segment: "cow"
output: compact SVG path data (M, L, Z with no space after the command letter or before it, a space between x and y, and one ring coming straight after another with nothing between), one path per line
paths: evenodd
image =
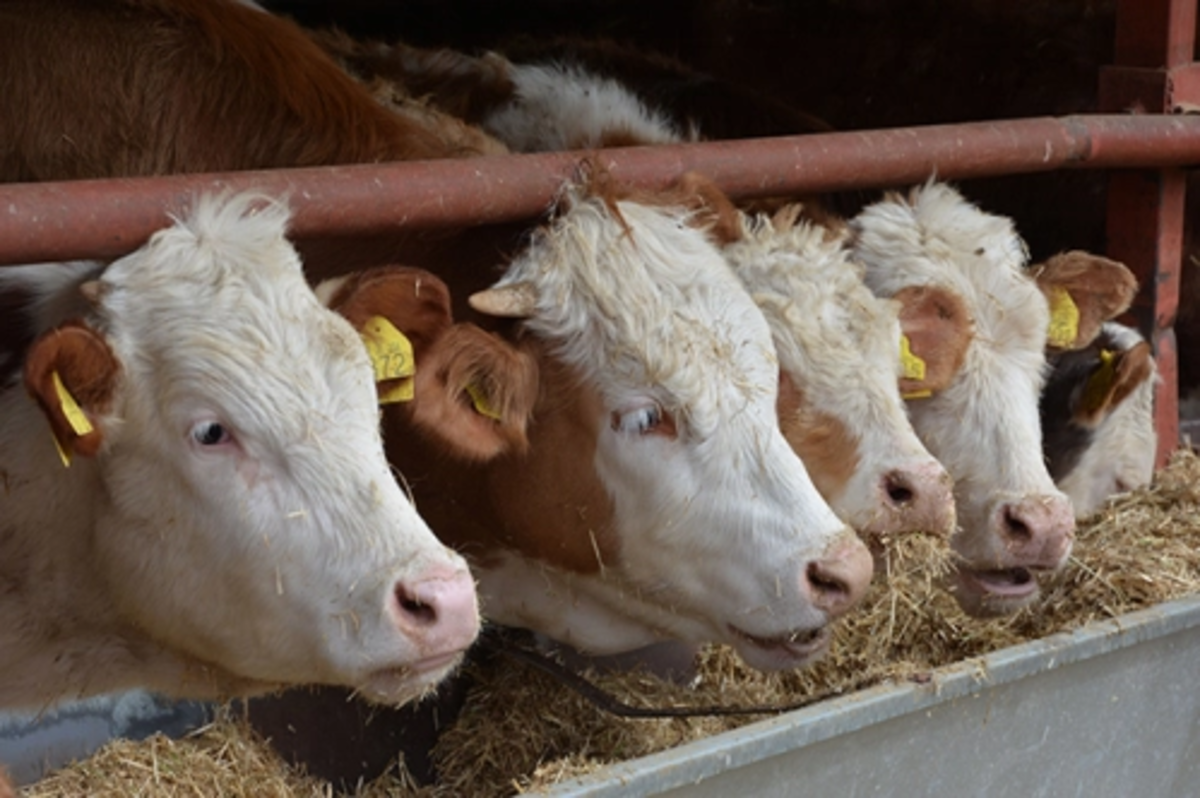
M898 303L875 297L863 282L862 268L850 261L845 244L847 226L825 225L801 216L805 206L794 203L774 213L739 213L723 252L770 323L781 369L779 416L784 435L807 467L824 499L880 553L888 535L919 531L948 538L956 526L950 476L921 443L908 420L899 388L902 366Z
M1157 369L1148 344L1131 326L1105 321L1097 338L1083 349L1051 352L1049 357L1051 369L1039 403L1044 451L1051 477L1070 500L1078 519L1095 513L1109 497L1147 485L1152 479L1158 442L1152 410Z
M678 192L636 194L614 183L595 165L565 188L555 217L538 230L494 285L475 274L442 274L455 293L469 292L475 319L501 334L536 362L539 386L526 446L483 463L463 463L402 433L388 457L405 476L423 514L441 537L467 556L478 579L484 616L498 623L531 629L589 655L614 655L666 640L730 643L753 668L800 667L825 649L828 623L861 599L872 572L871 557L858 537L831 511L781 434L777 418L778 364L768 325L702 225L694 225L690 202Z
M1126 310L1137 284L1124 265L1078 252L1066 253L1027 269L1028 252L1009 219L979 210L948 184L931 181L904 194L891 193L851 220L851 253L864 266L866 283L877 295L901 301L901 327L924 368L900 381L916 433L954 478L956 507L961 528L950 540L958 563L953 589L962 608L974 614L1003 614L1030 604L1039 591L1036 574L1058 570L1068 558L1074 536L1074 516L1069 499L1055 485L1043 460L1038 405L1045 374L1047 346L1068 351L1088 344L1099 331L1102 322Z
M437 540L392 475L381 442L378 402L411 379L404 369L376 371L362 337L387 339L373 327L356 328L317 300L285 235L288 213L284 204L251 194L203 196L137 251L108 265L87 262L0 268L0 294L28 296L33 337L0 395L0 707L28 708L137 685L179 697L220 698L310 683L345 685L376 702L403 703L429 691L454 668L480 628L476 593L464 559ZM388 329L388 302L372 324ZM369 284L357 299L371 304Z

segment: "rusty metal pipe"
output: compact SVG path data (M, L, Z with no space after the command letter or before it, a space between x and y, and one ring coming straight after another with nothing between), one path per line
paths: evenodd
M403 228L426 228L511 221L535 217L546 210L564 178L576 168L582 154L578 152L285 170L0 186L0 264L121 256L139 245L200 191L253 189L289 197L294 211L293 234L302 237L331 234L376 234ZM689 169L704 172L735 199L916 183L931 177L961 179L1069 168L1159 167L1200 164L1200 117L1155 115L1078 115L732 141L605 150L599 156L618 179L647 188L664 186Z

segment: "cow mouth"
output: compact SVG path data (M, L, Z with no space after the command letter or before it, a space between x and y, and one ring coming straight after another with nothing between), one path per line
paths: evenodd
M736 647L747 663L762 670L776 670L800 667L815 659L827 650L832 636L826 626L809 629L797 629L781 635L768 637L754 635L730 624L729 629L736 641Z
M960 564L957 570L953 592L964 610L972 615L983 616L1009 614L1032 602L1040 590L1036 569L1020 566L1005 568L973 568Z

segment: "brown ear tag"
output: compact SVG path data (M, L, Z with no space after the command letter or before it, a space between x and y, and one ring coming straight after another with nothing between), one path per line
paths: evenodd
M78 436L88 435L95 430L93 426L74 398L63 384L57 371L53 371L51 375L56 396L61 409L73 432ZM57 437L53 435L55 446L65 467L69 467L71 460L70 452Z
M926 364L924 360L912 352L910 340L907 335L901 334L900 339L900 353L903 372L902 378L918 382L924 381L926 374ZM912 399L927 398L933 395L931 389L919 389L911 391L902 392L902 399Z
M381 316L373 316L366 321L360 333L373 365L376 383L395 382L392 386L380 389L379 405L411 401L414 395L415 363L412 344L389 320Z
M1047 337L1047 344L1052 347L1061 348L1071 348L1079 334L1080 312L1078 307L1067 290L1060 286L1049 286L1047 292L1051 317Z

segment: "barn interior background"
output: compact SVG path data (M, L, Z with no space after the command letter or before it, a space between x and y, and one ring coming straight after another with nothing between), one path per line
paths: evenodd
M339 0L268 0L264 5L312 27L336 25L356 36L475 51L522 40L562 36L604 37L675 57L701 73L747 86L814 115L842 131L1124 110L1103 105L1101 69L1117 61L1118 11L1126 23L1132 9L1175 9L1190 4L1191 56L1195 60L1195 4L1106 0L921 0L607 0ZM1036 260L1066 249L1111 250L1109 172L1094 170L1069 170L959 181L964 193L987 210L1012 216ZM1184 287L1178 334L1180 392L1186 394L1200 387L1200 309ZM1200 437L1200 407L1184 404L1181 431ZM1143 325L1153 314L1153 284L1141 302ZM1200 211L1200 196L1187 205L1186 216L1193 231ZM1185 111L1200 110L1200 95L1182 101Z

